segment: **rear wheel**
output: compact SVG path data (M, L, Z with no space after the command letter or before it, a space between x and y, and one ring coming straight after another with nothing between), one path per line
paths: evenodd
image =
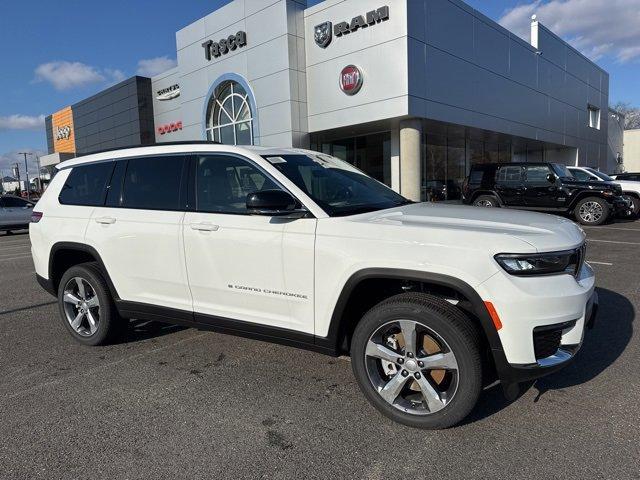
M610 214L610 208L606 201L598 197L587 197L587 198L580 200L576 206L575 211L575 218L583 225L600 225L606 222Z
M447 428L456 424L465 418L475 405L481 390L482 372L479 335L471 321L451 304L437 297L418 293L408 293L395 296L379 304L367 313L359 323L354 333L351 351L353 371L362 391L370 402L382 413L393 420L412 427L431 429Z
M474 206L480 207L491 208L495 208L500 206L498 201L496 197L489 195L482 195L477 197L473 203Z
M94 263L84 263L70 268L61 279L58 291L58 304L63 323L72 336L80 343L93 346L105 344L113 340L120 332L124 322L118 315L105 279L98 265Z

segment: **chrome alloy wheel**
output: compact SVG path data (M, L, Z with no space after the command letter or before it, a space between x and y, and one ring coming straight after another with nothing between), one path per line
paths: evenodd
M588 201L581 205L578 213L581 219L586 222L591 223L598 222L596 221L600 220L604 213L603 208L598 202L592 201Z
M493 203L489 200L480 200L475 202L475 206L480 207L485 207L489 208L493 207Z
M98 297L95 290L92 286L86 279L79 277L74 277L69 280L65 286L63 297L65 315L67 320L75 332L84 337L90 337L97 331L100 320L100 305Z
M365 353L365 364L369 379L376 390L383 399L397 409L406 413L417 415L425 415L432 414L446 407L454 397L458 388L458 364L454 354L444 339L427 327L415 321L409 320L395 320L387 323L378 328L368 340Z

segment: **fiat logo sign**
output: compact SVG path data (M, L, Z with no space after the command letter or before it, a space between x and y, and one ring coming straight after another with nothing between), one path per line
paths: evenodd
M351 96L357 94L362 87L363 83L363 73L358 67L353 65L349 65L342 70L340 74L340 87L342 91L346 94Z

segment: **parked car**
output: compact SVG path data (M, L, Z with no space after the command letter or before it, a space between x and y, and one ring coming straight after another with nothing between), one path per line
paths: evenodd
M633 215L638 215L640 212L640 182L625 179L620 177L625 175L620 175L614 178L590 167L568 167L568 169L575 178L582 181L593 182L614 182L622 186L623 196L627 198L632 204L632 211Z
M190 143L119 150L65 161L37 206L30 231L37 281L58 300L61 321L71 336L84 345L100 345L113 339L128 318L176 323L304 348L330 355L351 355L354 375L366 398L383 414L403 424L424 428L444 428L460 422L473 408L483 387L498 377L508 397L517 394L517 384L557 371L572 360L583 342L585 328L593 324L597 307L594 272L585 260L585 234L574 222L559 217L533 213L409 201L342 160L312 151ZM313 364L299 367L311 373Z
M18 230L28 228L31 218L34 203L15 196L0 196L0 231L5 231L10 234L13 230Z
M575 179L564 165L552 163L495 163L473 165L463 187L463 203L483 207L497 207L523 209L543 212L573 215L577 221L584 225L601 225L613 215L630 215L632 203L622 196L622 188L616 182L586 182Z
M617 181L617 180L621 180L630 181L640 182L640 173L623 173L619 174L614 174L608 175L612 178Z

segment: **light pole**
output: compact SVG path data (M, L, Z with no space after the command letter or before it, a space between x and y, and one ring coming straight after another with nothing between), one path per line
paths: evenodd
M30 189L28 172L27 155L33 155L33 153L29 152L18 152L18 154L20 154L24 156L25 166L26 186L27 194L27 199L31 200L30 199Z

